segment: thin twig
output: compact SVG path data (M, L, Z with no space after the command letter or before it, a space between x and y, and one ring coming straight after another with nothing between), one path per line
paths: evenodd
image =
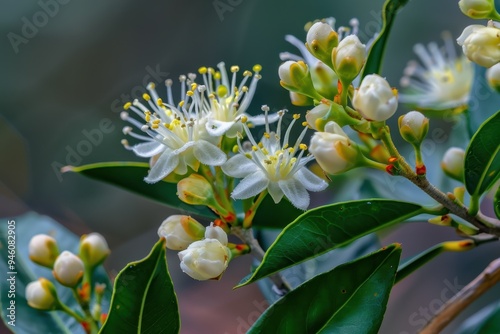
M500 279L500 257L489 264L487 268L477 277L446 303L443 306L430 322L420 331L420 334L432 334L439 333L463 310L485 292L496 284Z

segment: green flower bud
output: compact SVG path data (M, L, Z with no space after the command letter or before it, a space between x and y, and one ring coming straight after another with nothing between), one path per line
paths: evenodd
M338 45L338 35L332 28L329 24L321 22L315 22L308 31L306 39L306 46L309 51L313 56L322 61L329 66L332 67L332 62L331 55L333 48Z
M215 203L214 192L212 186L207 179L198 174L191 174L189 177L185 178L178 182L177 187L177 194L180 200L188 204L195 205L212 205Z
M278 73L280 78L280 83L285 89L305 95L309 97L318 99L319 101L322 97L316 92L310 75L308 66L302 61L287 61L280 65Z
M30 282L26 287L25 295L28 305L35 309L44 310L52 310L57 309L60 304L59 301L56 290L52 282L44 278L40 278L36 281Z
M476 19L488 19L495 10L493 0L460 0L458 4L460 9L463 13L471 18Z
M59 252L56 240L50 236L43 234L39 234L32 237L29 243L29 256L32 261L37 264L48 268L52 269L53 266L56 259L59 254Z
M366 46L360 42L359 38L355 35L349 35L340 41L337 47L332 50L332 58L333 68L342 82L352 82L360 72L364 65L367 57Z
M421 113L417 111L412 111L408 113L399 117L398 122L400 133L402 138L414 146L419 147L421 143L427 134L429 127L429 119L427 118Z

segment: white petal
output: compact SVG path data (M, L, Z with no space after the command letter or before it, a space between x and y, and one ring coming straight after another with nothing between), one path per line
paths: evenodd
M162 152L166 147L164 144L154 141L151 142L141 143L133 146L132 149L135 154L141 157L151 157Z
M321 191L327 188L328 184L328 183L313 173L308 169L305 167L303 167L296 172L296 179L298 179L307 190L316 192Z
M227 157L225 153L221 151L218 147L204 140L198 140L195 145L193 151L194 156L202 163L208 165L215 166L219 166L226 162Z
M179 162L179 158L177 155L173 154L172 150L168 149L161 154L156 163L151 169L148 175L144 180L148 183L155 183L161 180L172 172L177 166Z
M270 182L268 186L268 189L269 193L273 199L276 204L280 202L284 195L283 191L281 189L278 184L279 183L274 182Z
M227 132L235 123L234 121L230 122L221 121L214 119L209 119L207 123L206 124L206 129L209 134L216 137L221 136Z
M252 159L248 158L242 154L237 154L231 158L222 165L222 169L224 173L232 177L243 178L252 173L256 172L259 168Z
M249 122L255 125L262 125L266 124L266 119L265 114L261 114L254 116L246 115L248 119ZM267 119L269 124L276 122L279 118L278 112L273 114L268 114Z
M258 172L253 173L242 179L233 191L231 195L234 199L244 199L253 197L262 192L266 188L269 183L269 181L265 175L261 170L256 171Z
M305 187L298 180L294 178L289 178L291 179L277 181L285 195L292 204L299 209L306 210L309 205L310 200L309 195Z
M189 141L184 144L184 145L177 149L172 152L177 155L182 153L189 149L197 144L197 141Z

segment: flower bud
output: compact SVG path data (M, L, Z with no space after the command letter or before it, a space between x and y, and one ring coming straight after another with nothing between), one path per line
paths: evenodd
M318 61L310 67L310 72L311 78L315 89L320 95L330 100L333 100L335 96L339 94L338 89L338 76L331 68L327 66L322 61Z
M211 184L202 176L198 174L191 174L189 177L185 178L178 182L177 187L177 194L180 200L188 204L195 205L209 205L215 202L214 196L214 192Z
M462 13L463 13L471 18L476 19L485 19L489 18L491 13L495 10L494 5L492 0L459 0L458 4Z
M43 310L54 310L59 306L59 302L56 290L52 282L44 278L40 278L36 281L31 282L26 286L25 295L26 299L29 306L36 309Z
M500 93L500 63L498 63L487 69L486 73L486 77L489 84L492 89L495 90Z
M203 238L203 236L205 229L203 225L190 216L182 215L172 215L163 221L158 230L158 236L166 239L166 247L173 250L184 250L192 243Z
M400 133L403 139L415 146L419 146L425 137L428 131L429 127L429 119L427 118L421 113L417 111L412 111L408 113L399 117L398 121Z
M222 228L218 226L214 226L213 222L206 228L205 233L205 238L208 239L216 239L220 241L224 246L227 246L228 242L228 237L226 233Z
M63 251L57 258L54 264L53 273L54 276L58 282L65 286L72 288L76 287L80 282L83 276L84 270L84 264L82 260L78 257L72 253L68 251Z
M296 106L308 106L313 105L313 99L307 96L296 92L291 91L289 92L291 103Z
M321 98L315 90L313 84L312 80L310 75L308 66L302 61L287 61L280 65L279 70L280 83L282 87L291 91L300 93L304 95L308 96L312 98Z
M334 69L337 74L342 81L352 82L360 72L364 65L367 57L366 46L360 42L359 38L355 35L349 35L340 41L337 47L332 50L332 61Z
M487 26L477 25L471 25L465 28L464 30L457 40L458 44L462 46L463 52L468 59L480 65L488 68L500 62L500 29L495 26L492 21L489 21Z
M106 259L110 252L106 241L103 236L97 233L91 233L87 235L82 235L80 242L79 256L85 264L91 268L101 264Z
M33 262L37 264L48 268L52 268L56 258L59 254L59 252L56 240L50 236L43 234L39 234L32 237L29 243L29 257Z
M319 104L312 109L307 112L305 117L307 122L310 127L316 130L322 129L321 123L323 118L327 115L330 109L330 106L326 104L322 103Z
M184 272L193 278L199 280L218 279L226 269L231 255L229 249L216 239L205 239L191 244L186 250L179 252L180 266L183 272Z
M398 106L397 97L397 91L392 89L386 79L375 74L365 76L359 88L355 90L352 102L356 110L366 119L372 121L384 121L391 117L395 112Z
M313 56L322 61L330 66L332 65L331 61L331 53L334 47L338 46L338 35L332 28L329 24L321 22L317 22L312 25L308 31L306 39L306 46L309 51Z
M325 127L325 132L316 132L313 136L310 143L309 150L323 170L330 174L338 174L344 172L357 166L361 155L358 147L355 143L351 141L337 123L329 121Z
M463 149L455 147L451 147L445 153L441 162L441 167L445 174L454 179L461 181L463 180L464 170L464 166L465 152Z

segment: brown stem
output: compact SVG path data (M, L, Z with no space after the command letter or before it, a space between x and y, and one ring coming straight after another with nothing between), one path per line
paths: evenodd
M420 331L420 334L430 334L439 333L463 310L470 304L485 292L496 284L500 279L500 257L489 264L485 270L444 305L431 321Z

